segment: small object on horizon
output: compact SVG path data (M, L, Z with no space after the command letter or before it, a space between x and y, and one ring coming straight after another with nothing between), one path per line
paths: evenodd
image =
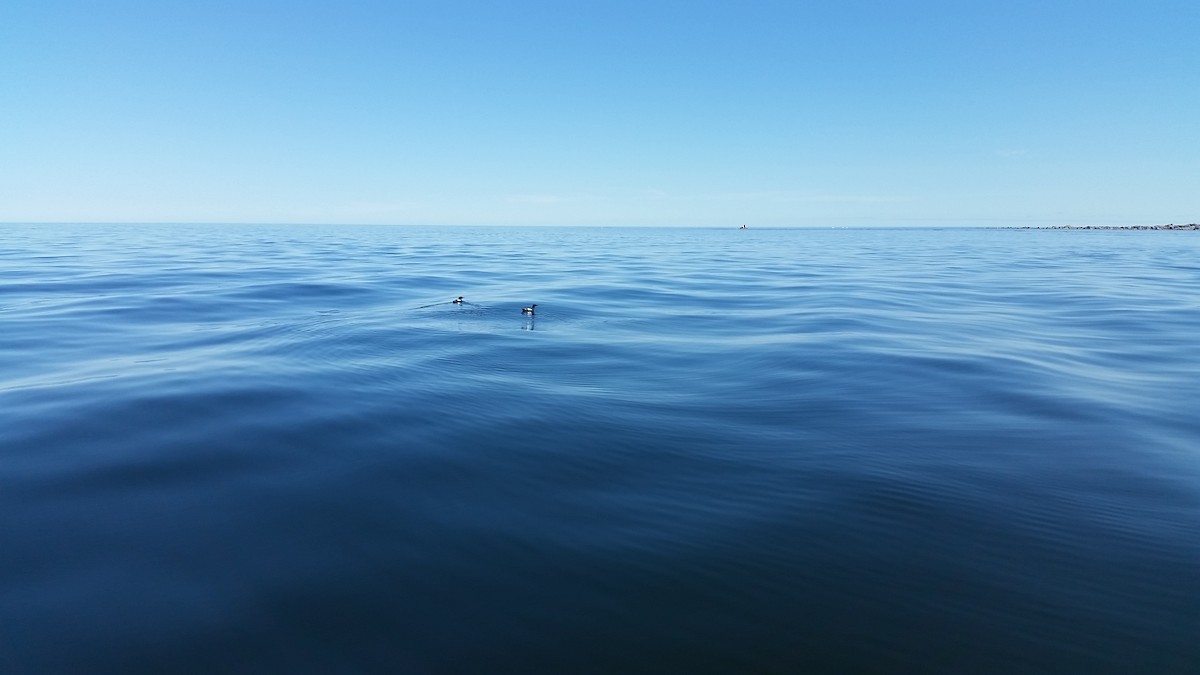
M748 229L746 225L744 223L739 229L746 230L744 229Z
M462 304L464 300L462 295L457 297L451 301L453 304Z
M532 304L528 307L525 307L521 310L522 314L535 315L535 310L538 305L536 304Z

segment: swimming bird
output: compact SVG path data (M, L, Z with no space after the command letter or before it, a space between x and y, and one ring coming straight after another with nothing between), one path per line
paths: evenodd
M454 304L462 304L464 301L463 296L459 296L451 301Z
M526 307L521 310L523 314L531 315L535 315L535 310L538 305L533 303L530 307Z

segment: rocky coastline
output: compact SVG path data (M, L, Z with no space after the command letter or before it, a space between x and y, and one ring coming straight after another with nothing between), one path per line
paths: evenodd
M1200 224L1194 223L1190 224L1143 225L1117 226L1085 225L1080 226L1072 225L1045 227L1038 227L1026 226L1018 229L1042 229L1065 230L1190 230L1195 231L1200 230Z

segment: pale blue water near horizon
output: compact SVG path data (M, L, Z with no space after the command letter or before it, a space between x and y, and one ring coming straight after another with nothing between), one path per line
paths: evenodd
M116 225L0 225L0 673L604 673L1200 673L1200 294L1200 233L954 229L838 230Z

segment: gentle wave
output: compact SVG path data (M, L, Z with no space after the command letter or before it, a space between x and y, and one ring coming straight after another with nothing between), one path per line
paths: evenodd
M407 672L1191 672L1196 669L1200 548L1200 419L1194 414L1200 371L1191 349L1200 330L1200 241L1190 233L979 230L754 230L6 225L0 256L0 510L8 553L1 556L0 665L8 672L292 671Z

